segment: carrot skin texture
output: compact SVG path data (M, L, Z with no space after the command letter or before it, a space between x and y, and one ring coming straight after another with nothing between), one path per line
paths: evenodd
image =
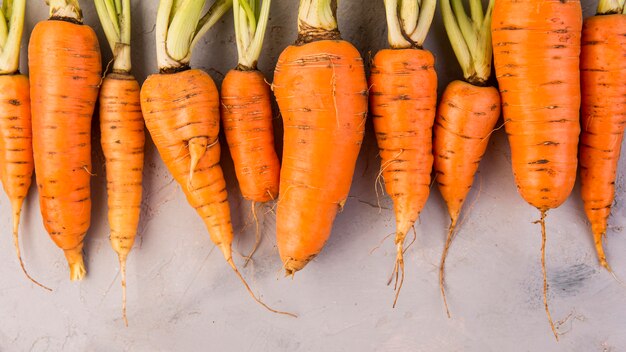
M141 105L146 126L166 166L183 190L189 203L201 217L209 233L211 239L221 250L226 260L232 262L231 246L233 235L226 185L220 164L220 146L217 142L220 121L219 110L219 97L217 89L211 77L203 71L191 69L185 71L169 74L155 74L148 77L141 88ZM192 161L190 146L193 140L202 141L196 145L204 145L203 154L199 155L198 162L190 176L190 168Z
M367 84L362 59L356 49L347 42L339 40L321 40L298 46L288 46L280 56L275 71L274 90L284 123L284 146L280 179L280 193L277 210L277 245L287 274L291 275L302 268L319 253L330 234L335 216L345 203L349 192L357 158L362 142L367 112Z
M609 270L602 243L607 230L608 219L615 194L615 182L617 169L626 122L626 15L615 14L590 17L584 21L582 36L581 69L582 102L581 139L579 151L580 163L581 193L586 214L591 223L595 246L600 264Z
M38 23L32 32L29 47L29 61L31 89L34 158L41 210L45 227L52 239L64 252L70 267L71 280L81 280L85 273L82 253L83 241L90 224L91 201L90 194L91 164L91 122L101 80L101 58L97 37L90 27L62 21L50 20Z
M385 183L386 191L393 200L396 219L396 242L402 244L406 235L417 219L429 196L433 161L432 146L432 129L435 117L437 98L437 77L434 67L434 57L429 51L416 49L386 49L378 52L373 59L370 80L370 110L380 152L382 173Z
M275 149L273 131L270 87L262 73L257 70L250 70L244 71L235 69L228 72L222 84L221 107L222 121L225 135L234 164L237 178L243 197L254 202L265 202L278 198L280 165Z
M133 245L135 238L141 209L145 135L139 95L140 89L138 82L129 74L111 73L105 78L101 87L99 112L101 135L101 143L106 161L107 189L108 201L108 220L111 231L110 236L111 245L120 258L127 256Z
M578 138L580 131L579 115L580 101L580 79L579 70L580 36L582 24L581 2L553 0L540 2L532 1L500 0L495 3L492 25L492 36L496 74L500 87L505 125L511 148L513 170L519 192L526 201L541 211L556 208L564 202L571 192L576 178Z
M475 174L488 145L489 137L493 130L500 114L500 95L495 87L481 87L462 81L457 80L452 82L446 87L439 105L434 130L434 152L435 156L434 167L439 190L446 204L453 225L455 225L467 195L473 183Z

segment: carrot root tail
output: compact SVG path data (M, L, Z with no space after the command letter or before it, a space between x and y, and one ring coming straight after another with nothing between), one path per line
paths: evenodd
M118 254L119 260L121 278L122 294L122 316L125 326L128 327L127 311L126 306L127 299L126 292L127 285L126 284L126 266L127 256L123 254Z
M447 316L451 319L451 315L447 301L445 290L445 264L448 252L455 235L455 230L457 222L458 216L451 217L451 224L450 224L443 252L442 253L439 270L439 284L442 297Z
M297 315L293 313L276 310L270 307L266 304L258 297L254 294L248 284L239 271L236 266L231 256L227 259L227 263L229 264L244 286L246 290L255 301L269 311L273 313L290 316L296 318L297 318Z
M252 259L253 254L254 255L258 248L260 244L261 240L260 229L258 217L256 211L256 202L254 201L253 200L251 206L253 218L255 222L255 243L250 253L244 258L245 260L243 267L246 268L249 263Z
M64 251L69 267L70 271L70 281L80 281L85 277L86 273L82 251L82 244L77 247L73 249L65 250Z
M392 307L395 308L399 297L400 292L402 288L405 275L404 264L404 259L403 257L405 249L404 246L404 241L406 237L406 233L398 233L395 240L396 248L396 259L393 272L388 284L395 278L394 287L395 295Z
M28 279L35 284L48 291L52 291L52 289L42 284L36 280L30 275L26 269L23 261L21 256L21 252L19 242L19 226L21 211L21 203L18 208L13 210L13 239L16 255L18 259L21 268L23 272Z
M610 272L612 272L612 270L609 265L606 259L606 255L603 246L603 238L605 237L605 233L601 232L603 233L594 232L593 237L594 235L594 242L598 259L599 260L599 264Z
M546 258L546 233L545 222L546 212L544 209L541 213L541 218L539 222L541 226L542 241L541 248L541 263L543 279L543 299L545 311L552 331L557 342L559 339L557 331L549 310L548 299L548 285L547 281Z

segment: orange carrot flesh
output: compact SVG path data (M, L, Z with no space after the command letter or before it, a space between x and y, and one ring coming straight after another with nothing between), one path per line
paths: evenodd
M544 280L544 306L554 336L558 341L558 335L549 311L547 299L547 277L545 265L545 215L548 210L560 206L570 194L576 178L578 139L580 128L578 115L580 106L580 81L579 60L582 23L582 12L580 2L552 0L539 2L527 0L502 0L496 2L493 15L492 33L496 73L500 87L505 125L511 148L512 166L519 192L526 201L541 212L542 242L542 269Z
M454 236L460 213L466 198L472 186L475 174L488 145L489 137L500 115L500 96L496 88L478 86L459 80L450 83L444 92L437 113L437 118L434 129L434 169L439 190L446 204L451 221L439 268L440 288L448 316L450 316L444 288L445 274L445 261Z
M234 69L227 74L222 84L221 109L224 132L234 164L237 178L243 197L254 202L265 202L276 199L278 195L280 168L278 157L275 150L273 130L270 87L262 73L257 70L242 70Z
M37 24L31 35L29 47L34 158L41 210L45 227L52 239L64 252L70 268L70 279L81 280L86 273L82 255L83 241L90 224L91 203L90 192L91 164L91 121L101 79L101 61L98 40L93 30L88 26L57 20L48 20Z
M140 91L139 84L131 74L111 73L104 79L100 93L100 119L101 143L106 162L107 191L108 201L108 218L110 229L110 242L119 259L122 279L123 297L123 317L126 323L126 259L134 243L140 216L142 196L142 187L145 135L139 95Z
M10 200L13 220L12 229L15 249L21 267L25 275L36 284L46 289L51 290L32 278L26 270L21 257L18 232L23 202L27 195L30 187L34 167L32 143L32 135L29 80L27 76L15 74L13 75L0 75L0 174L4 190Z
M373 59L370 80L370 108L381 159L381 173L384 179L386 191L393 200L396 219L396 235L395 242L397 247L396 268L404 272L404 242L407 234L417 219L428 198L430 187L433 161L432 146L432 129L435 117L437 98L437 76L434 69L434 57L429 51L418 49L386 49L378 52Z
M345 203L348 195L357 158L362 142L367 111L367 86L362 59L358 51L349 43L341 40L319 40L285 49L279 58L275 71L274 90L284 123L284 146L280 179L280 194L277 210L277 244L287 275L292 275L303 267L321 251L324 244L329 237L335 216Z
M594 16L586 19L583 26L582 37L581 62L582 112L581 126L582 130L579 151L580 163L581 193L586 214L590 222L597 254L600 264L610 271L603 246L603 239L606 235L608 220L615 194L615 182L618 162L620 155L626 120L626 15L620 14Z

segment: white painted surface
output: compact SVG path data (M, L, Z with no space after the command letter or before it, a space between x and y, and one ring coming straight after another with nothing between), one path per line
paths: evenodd
M548 263L551 307L555 321L560 321L561 343L554 342L541 304L540 227L532 223L540 215L517 195L510 167L510 152L503 129L495 132L465 209L465 219L448 259L448 293L453 319L446 318L437 284L437 267L448 222L444 205L435 186L417 227L417 241L406 254L407 277L397 308L392 310L393 290L385 285L396 253L390 239L370 255L370 251L395 227L389 198L381 197L381 210L377 209L374 182L379 164L370 122L350 196L343 213L338 216L332 236L321 255L293 280L282 278L274 237L275 221L271 212L262 218L264 241L254 264L242 272L269 305L299 313L298 320L271 314L258 307L247 295L208 237L203 225L165 169L152 143L148 143L145 176L145 200L139 238L128 262L129 328L124 327L120 317L120 289L116 256L109 246L102 152L94 147L93 218L85 249L89 276L81 283L69 283L65 258L43 229L34 186L24 209L22 232L24 257L31 274L55 290L50 294L24 279L15 258L9 231L9 205L4 195L0 204L0 225L4 240L0 246L0 351L505 351L626 351L626 290L598 267L577 187L566 204L548 214ZM387 45L382 1L344 0L340 1L339 22L344 38L356 44L365 57ZM237 63L231 19L218 23L197 48L192 64L207 71L218 81ZM156 69L153 29L157 0L134 1L133 46L135 73L142 80ZM269 76L281 50L295 39L297 1L275 0L260 68ZM622 159L617 196L607 243L608 257L617 274L626 275L626 240L623 236L626 168ZM235 248L244 253L250 246L255 233L250 225L249 205L240 200L231 162L226 152L223 163L230 191L236 236ZM440 92L450 80L461 77L438 14L425 46L436 54ZM43 0L29 1L27 34L37 21L47 18ZM103 37L91 1L82 1L87 22ZM595 3L584 1L586 17L594 13ZM108 48L102 46L105 58L110 57Z

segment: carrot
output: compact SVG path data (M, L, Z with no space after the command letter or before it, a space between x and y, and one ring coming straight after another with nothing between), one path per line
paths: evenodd
M11 2L3 1L0 10L0 154L0 174L4 190L11 203L13 222L13 240L17 257L22 270L26 277L36 284L48 290L49 288L41 284L29 275L22 260L19 243L19 225L22 206L30 187L34 166L32 144L32 136L29 80L27 76L18 73L20 48L23 30L26 0L15 0Z
M544 305L552 331L558 341L558 336L549 312L547 298L547 275L545 265L545 222L546 212L561 205L571 193L576 177L578 137L579 133L580 81L579 62L582 15L580 2L553 0L539 2L527 0L500 0L495 3L492 25L492 33L496 74L502 96L505 125L511 147L513 171L519 192L526 201L540 211L541 217L538 222L542 229L542 269L544 281Z
M280 167L274 144L270 87L264 76L257 68L258 61L268 20L271 1L265 0L260 7L260 0L236 0L233 10L239 60L236 68L228 72L222 84L221 114L225 135L234 164L237 178L243 197L252 201L252 210L256 221L256 211L255 206L257 202L266 202L278 198ZM256 243L247 260L253 255L260 242L260 234L257 220Z
M409 1L385 0L389 43L392 48L379 51L372 61L369 84L370 88L370 109L381 158L380 174L384 178L386 190L393 200L396 219L396 234L395 241L397 252L393 274L396 278L396 296L393 303L395 307L404 277L404 244L407 233L412 228L427 200L430 190L431 174L433 161L432 148L432 129L435 117L437 98L437 77L434 67L434 58L431 52L422 48L436 9L436 1L430 0L421 3L416 0ZM398 284L398 273L401 277Z
M600 0L598 7L598 15L586 19L583 25L581 55L582 130L579 150L580 164L581 192L586 214L590 222L598 258L601 266L612 272L606 258L603 246L603 239L606 235L608 219L615 194L615 182L618 162L620 155L626 120L626 9L624 0L614 1Z
M345 205L363 137L367 111L367 85L361 56L354 46L341 39L335 18L336 2L332 1L301 0L299 11L299 34L295 45L288 46L280 55L275 71L273 87L284 122L284 146L280 179L280 193L277 210L277 244L286 275L291 275L300 270L322 250L324 244L329 237L335 216Z
M486 150L489 138L500 115L500 97L496 87L486 86L491 72L492 50L490 26L494 1L491 0L485 14L480 0L470 0L471 18L467 15L461 0L442 0L441 6L445 27L453 49L464 73L464 81L454 80L446 87L439 105L434 130L434 167L439 190L446 204L451 221L449 227L439 269L439 284L447 316L451 317L445 293L445 261L453 239L461 210L471 187L480 162Z
M273 310L254 295L233 261L231 247L233 235L226 185L220 164L219 123L219 98L216 85L208 74L202 71L189 68L189 62L193 48L199 39L232 5L231 1L217 0L206 15L200 18L206 0L192 0L174 4L173 0L161 0L158 9L156 30L157 46L157 55L160 73L149 76L141 88L141 106L147 128L165 164L176 180L181 185L189 203L203 220L212 240L222 252L226 261L231 267L254 299L270 311L283 314L292 314Z
M128 326L126 311L126 260L135 240L141 208L145 134L140 102L140 88L138 82L131 73L131 43L130 39L131 19L130 0L114 3L103 0L95 0L96 9L109 44L114 56L112 73L107 74L102 83L99 100L99 110L101 137L101 143L106 162L106 168L108 203L108 215L110 230L110 242L119 259L122 285L122 315L126 326Z
M30 70L34 159L41 210L45 227L54 242L63 250L69 265L71 280L81 280L86 273L83 260L83 241L90 224L91 203L90 192L91 164L91 120L98 94L101 77L101 59L98 41L95 33L90 27L82 24L82 14L77 0L50 0L50 19L37 24L32 33L29 45L29 66Z

